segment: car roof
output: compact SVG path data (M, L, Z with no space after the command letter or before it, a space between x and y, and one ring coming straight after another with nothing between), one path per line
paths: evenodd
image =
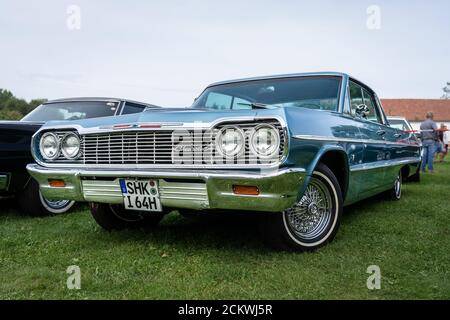
M116 102L114 103L126 102L140 104L150 108L160 108L160 106L155 105L138 101L136 101L128 99L117 98L107 97L73 97L75 98L70 98L56 99L50 100L43 103L44 104L60 103L65 102Z
M261 80L276 79L311 76L327 76L346 77L350 77L348 74L339 72L315 72L311 73L302 73L284 74L264 76L247 78L238 79L222 81L213 83L207 86L211 87L219 85L236 83L240 82L253 81Z

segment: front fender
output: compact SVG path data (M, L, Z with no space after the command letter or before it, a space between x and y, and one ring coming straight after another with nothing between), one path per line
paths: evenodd
M300 201L310 181L310 179L315 169L323 157L329 152L339 152L344 158L346 164L348 164L348 159L347 154L345 150L342 146L338 145L323 145L318 151L313 159L310 163L306 168L306 175L297 197L297 200ZM346 165L345 172L346 177L345 182L345 190L343 190L343 197L345 200L345 192L348 188L348 173L349 175L348 165Z

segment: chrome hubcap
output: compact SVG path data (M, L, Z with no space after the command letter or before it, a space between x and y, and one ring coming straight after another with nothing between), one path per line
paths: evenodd
M296 205L285 212L289 226L297 236L303 239L312 239L323 233L330 221L332 216L332 198L329 190L325 184L320 180L313 177L310 182L301 200Z
M51 201L44 198L44 200L49 207L53 209L61 209L67 206L71 201L69 200L61 200Z

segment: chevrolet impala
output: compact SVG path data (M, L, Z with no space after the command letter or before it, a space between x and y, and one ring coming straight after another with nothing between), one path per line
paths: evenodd
M338 73L309 73L262 77L220 82L208 86L189 108L169 108L123 116L47 124L33 136L32 149L36 163L28 165L28 171L38 181L42 195L51 200L66 199L89 202L93 217L105 230L156 226L166 213L176 209L182 214L206 215L210 213L228 214L236 212L257 214L263 237L271 244L283 249L300 250L313 250L331 242L338 230L344 206L381 193L394 200L401 199L402 179L416 173L420 157L419 143L415 135L390 127L378 97L370 87L346 74Z

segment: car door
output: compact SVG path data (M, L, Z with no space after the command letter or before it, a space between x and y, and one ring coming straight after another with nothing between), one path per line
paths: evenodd
M417 166L420 161L419 157L420 155L420 148L417 147L419 143L417 137L409 131L413 130L407 120L404 120L404 128L403 130L390 126L388 122L385 122L386 128L386 133L385 138L387 145L386 158L389 160L385 172L384 184L387 186L392 185L398 174L399 168L397 164L401 161L409 161L417 157L418 161L413 163L409 170L409 174L413 174L417 170ZM380 109L380 113L384 114L380 100L375 96L378 108Z
M383 118L376 105L374 96L368 88L354 81L350 81L349 86L351 105L351 112L356 122L359 129L359 135L358 139L363 143L364 147L362 163L352 169L353 173L360 186L359 197L362 198L376 194L383 188L385 172L386 154L386 136L387 132L386 127L383 123Z

